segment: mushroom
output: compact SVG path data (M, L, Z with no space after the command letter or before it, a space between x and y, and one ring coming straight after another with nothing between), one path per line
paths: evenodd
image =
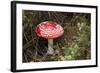
M48 47L47 54L53 55L54 51L53 46L53 39L58 37L62 35L64 32L63 28L61 27L63 26L61 26L55 22L51 21L44 21L46 22L42 22L36 26L35 31L37 35L37 36L48 39Z

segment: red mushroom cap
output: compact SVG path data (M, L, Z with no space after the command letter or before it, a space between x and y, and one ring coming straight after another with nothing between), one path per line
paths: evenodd
M56 22L50 21L46 21L44 22L43 22L38 25L37 26L35 29L35 31L39 37L42 37L48 39L53 39L58 37L62 35L64 32L63 28L58 24Z

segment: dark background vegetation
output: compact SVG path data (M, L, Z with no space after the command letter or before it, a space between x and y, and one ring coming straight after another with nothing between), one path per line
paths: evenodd
M91 14L85 13L79 13L63 12L57 12L39 11L27 10L23 10L22 17L23 15L22 19L23 25L22 23L23 29L23 50L23 62L35 62L52 61L56 61L79 60L84 60L91 59L91 39L91 33L90 35L91 31L89 30L91 30L90 26ZM48 41L49 40L38 37L34 31L34 28L40 23L45 21L54 21L61 25L64 29L64 34L60 37L56 39L52 40L54 41L53 48L55 51L53 55L47 55L48 43Z

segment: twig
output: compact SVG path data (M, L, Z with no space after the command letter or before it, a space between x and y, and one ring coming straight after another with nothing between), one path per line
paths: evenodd
M33 39L31 40L22 47L25 49L31 46L30 42L31 43L33 43Z
M27 42L28 42L28 40L25 33L24 32L24 36Z

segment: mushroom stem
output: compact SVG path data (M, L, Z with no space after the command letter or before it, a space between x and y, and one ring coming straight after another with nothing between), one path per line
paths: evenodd
M48 49L47 54L53 55L52 54L54 53L53 44L53 39L48 39Z

